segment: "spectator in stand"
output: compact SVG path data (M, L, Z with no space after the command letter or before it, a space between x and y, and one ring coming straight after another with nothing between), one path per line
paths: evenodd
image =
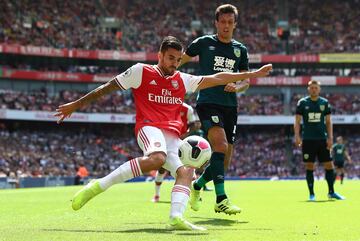
M78 185L83 185L84 183L83 184L83 179L86 177L88 177L89 173L86 167L83 162L80 162L77 172L75 179L75 183L73 184Z

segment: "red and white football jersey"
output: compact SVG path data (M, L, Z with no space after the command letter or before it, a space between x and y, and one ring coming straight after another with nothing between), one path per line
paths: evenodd
M195 92L203 78L200 76L195 76L177 71L171 76L165 76L157 65L148 65L139 63L134 65L124 72L116 76L115 79L122 90L131 88L134 96L136 109L136 120L135 131L137 136L138 130L144 126L154 126L158 128L174 132L180 136L183 125L183 121L181 119L181 108L184 101L185 92Z
M189 105L184 102L181 108L181 109L180 113L183 124L183 126L181 130L181 135L185 134L186 133L188 129L188 125L196 121L196 117L193 109L192 106Z

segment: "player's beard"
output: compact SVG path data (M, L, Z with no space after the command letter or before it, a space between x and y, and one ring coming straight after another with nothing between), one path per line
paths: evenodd
M171 75L169 76L173 75L176 70L176 67L174 66L169 66L169 67L164 70L164 71L166 75Z

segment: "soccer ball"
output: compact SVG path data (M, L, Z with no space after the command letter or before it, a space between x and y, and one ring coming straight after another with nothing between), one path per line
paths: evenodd
M205 164L210 158L212 153L210 145L207 140L199 136L191 135L193 136L189 136L183 140L180 146L179 151L179 155L180 159L185 166L190 166L196 168L198 168Z

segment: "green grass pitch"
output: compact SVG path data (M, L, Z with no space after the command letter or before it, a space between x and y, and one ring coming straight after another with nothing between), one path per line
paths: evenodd
M0 240L121 240L141 241L146 240L165 240L169 241L178 240L204 240L208 241L223 240L360 240L360 181L346 181L343 186L337 182L335 187L338 192L347 197L346 201L327 201L327 186L325 181L315 181L315 190L318 202L312 203L306 202L308 195L305 181L227 181L226 186L227 192L233 202L243 208L243 212L239 215L228 216L224 214L216 214L213 209L215 192L204 192L203 197L203 203L200 211L194 212L188 207L185 216L189 221L207 228L205 232L177 231L168 231L164 229L168 218L170 203L170 192L173 182L165 182L161 191L162 202L154 204L150 202L154 188L153 183L129 183L116 185L94 199L77 212L71 210L70 201L71 197L81 187L65 187L7 190L0 190Z

